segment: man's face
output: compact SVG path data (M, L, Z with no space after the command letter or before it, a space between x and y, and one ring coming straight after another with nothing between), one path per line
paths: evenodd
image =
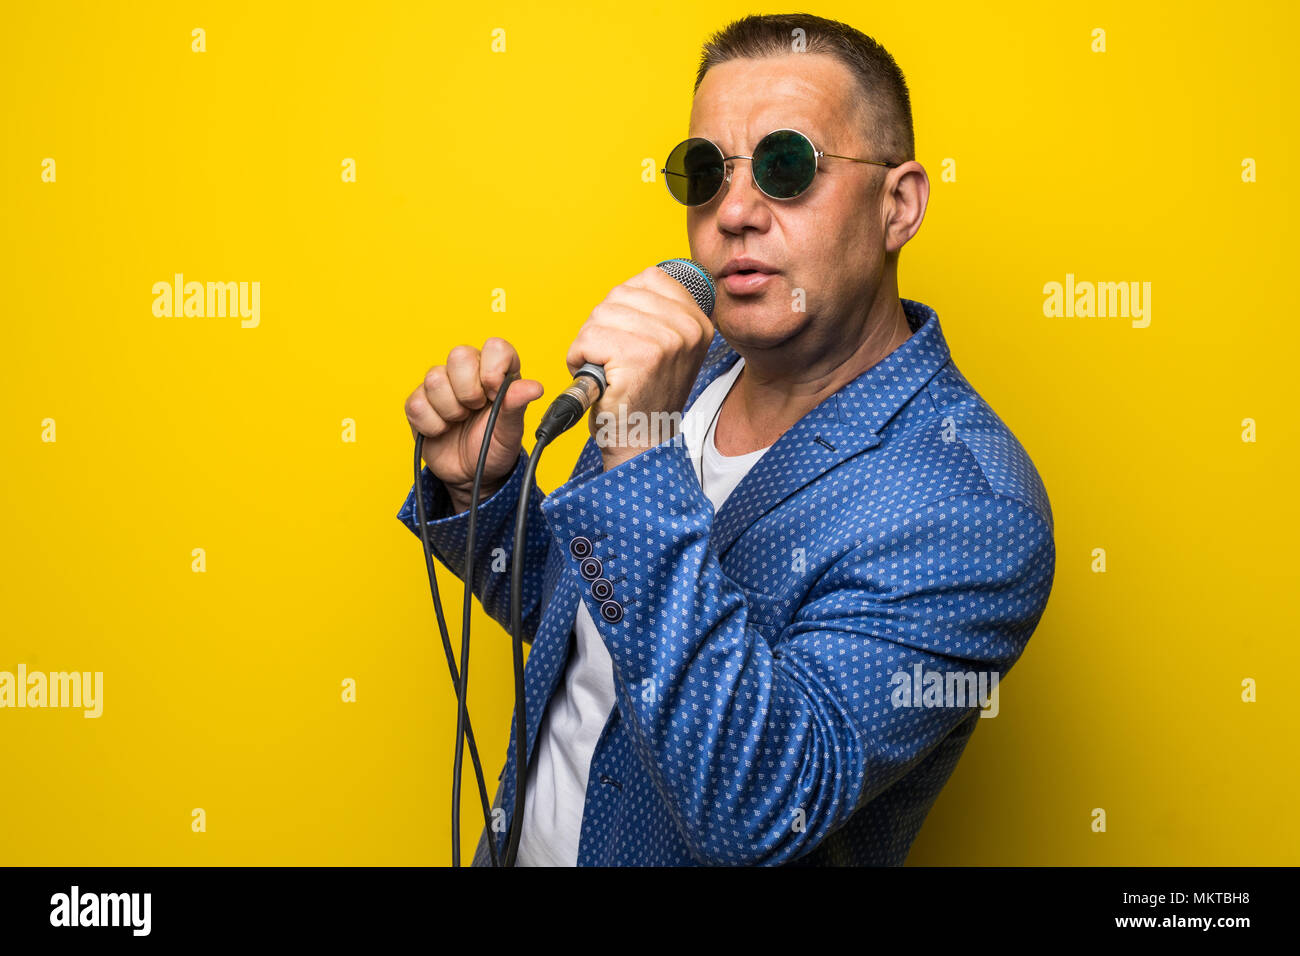
M714 323L733 347L773 348L804 331L804 342L833 342L855 312L864 317L880 283L885 257L880 187L890 169L821 156L813 184L793 200L769 199L753 182L750 159L729 160L733 177L709 203L686 209L690 254L716 275L731 258L745 256L760 260L778 273L750 292L728 291L725 281L718 280ZM832 57L820 54L791 54L784 57L732 60L710 69L694 97L688 136L710 138L728 156L751 156L758 141L774 129L791 128L806 134L818 151L887 162L892 158L873 155L866 140L859 88L849 70ZM802 312L794 290L803 290Z

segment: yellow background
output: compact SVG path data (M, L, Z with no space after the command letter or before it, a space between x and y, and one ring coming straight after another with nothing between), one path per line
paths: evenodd
M568 382L562 352L606 290L660 259L687 254L683 210L640 171L685 136L694 72L704 36L753 8L743 4L328 4L86 2L6 5L0 36L3 355L0 488L4 506L0 669L104 671L104 716L90 721L74 710L0 710L0 864L444 864L450 860L449 806L455 707L416 538L395 519L413 472L404 398L453 345L505 335L552 397ZM924 226L903 252L899 291L936 308L957 364L1026 446L1051 493L1058 553L1055 589L1042 622L916 840L909 864L1279 864L1300 862L1296 775L1296 411L1296 16L1289 3L819 4L808 11L848 22L880 40L902 65L912 92L918 152L933 185ZM512 691L508 637L476 608L471 704L491 791L505 756ZM237 319L154 318L151 287L178 272L196 281L260 281L261 326L244 330ZM1043 316L1043 285L1077 280L1152 282L1152 323ZM586 433L575 428L542 460L542 488L565 480ZM473 775L465 773L462 838L467 861L481 828ZM459 647L460 582L440 568L444 602ZM1240 181L1244 157L1258 161L1258 183ZM340 702L343 679L358 681L358 703ZM1258 703L1240 702L1245 677L1258 681ZM207 53L191 52L192 28L206 29ZM341 182L343 158L356 158L358 182ZM492 289L506 289L508 312L491 312ZM207 832L190 831L193 807L206 809ZM1245 417L1258 422L1257 444L1240 440ZM57 420L57 443L40 441L44 418ZM190 570L195 547L207 549L207 573ZM41 182L43 158L57 160L57 182ZM1107 833L1091 832L1094 807L1107 811ZM1107 52L1092 53L1092 29L1106 29ZM944 158L956 160L957 182L939 181ZM357 442L341 441L343 419L356 420ZM490 51L496 27L506 29L506 52ZM1089 570L1100 546L1109 570Z

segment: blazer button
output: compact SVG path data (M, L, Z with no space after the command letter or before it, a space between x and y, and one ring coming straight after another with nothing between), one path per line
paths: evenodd
M591 555L593 548L591 540L584 536L576 536L571 540L570 547L570 552L573 557L580 560L585 558Z
M606 600L600 607L602 618L609 623L617 623L622 620L624 613L622 605L615 601L611 600Z
M592 595L598 600L603 601L607 600L612 597L614 590L612 583L607 578L599 577L591 582L590 590Z
M603 566L601 561L593 557L589 557L581 561L580 568L580 572L583 578L589 581L592 581L601 577L603 573Z

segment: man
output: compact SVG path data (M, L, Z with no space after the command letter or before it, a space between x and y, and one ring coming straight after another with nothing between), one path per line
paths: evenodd
M609 388L593 409L592 434L615 420L686 410L677 436L619 434L588 442L569 481L546 496L535 490L524 556L528 785L519 863L545 865L900 864L980 717L997 711L988 693L1018 658L1043 612L1054 574L1053 518L1043 485L1024 449L953 364L934 310L897 293L898 251L920 228L928 197L928 176L913 156L910 106L903 76L886 51L851 27L807 15L746 17L710 39L700 68L687 141L671 153L664 169L671 194L686 205L691 255L720 279L711 323L677 281L652 267L612 290L583 325L566 357L571 373L587 361L605 365ZM421 489L412 489L398 517L417 534L414 494L426 495L431 542L438 559L463 578L469 489L490 403L519 356L500 338L455 348L405 403L412 429L426 435ZM473 590L496 621L509 624L509 575L490 570L494 548L511 555L514 512L524 469L523 414L542 386L522 378L511 385L495 432L479 512ZM510 813L515 798L513 737L495 804ZM504 850L505 831L483 835L474 863L487 863L486 838Z

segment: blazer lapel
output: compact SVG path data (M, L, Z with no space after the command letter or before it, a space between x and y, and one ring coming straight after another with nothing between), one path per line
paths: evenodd
M746 474L715 515L712 542L719 560L748 527L777 505L838 464L882 443L879 431L949 360L949 352L934 310L916 301L901 299L912 334L907 341L839 391L831 395L785 432ZM729 356L718 360L719 373L735 364Z
M772 508L839 463L880 443L881 439L863 425L836 421L833 397L818 406L779 438L742 479L715 515L712 536L713 548L719 560L743 532Z

